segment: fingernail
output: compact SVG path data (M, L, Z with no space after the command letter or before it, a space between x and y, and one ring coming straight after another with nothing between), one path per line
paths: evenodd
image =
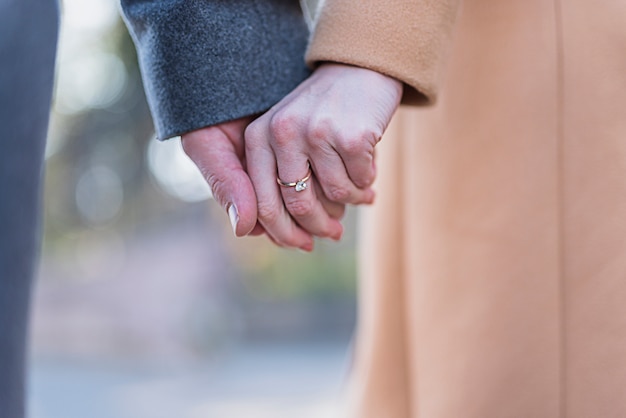
M237 209L235 205L230 203L227 210L228 214L233 231L234 234L237 235L236 229L239 221L239 217Z

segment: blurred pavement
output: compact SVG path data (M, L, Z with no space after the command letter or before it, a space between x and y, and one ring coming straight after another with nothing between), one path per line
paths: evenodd
M302 418L324 418L337 416L348 357L346 347L338 345L279 345L249 347L235 350L218 359L180 367L157 367L150 365L115 363L84 363L38 359L32 365L29 417L34 418L267 418L297 417Z

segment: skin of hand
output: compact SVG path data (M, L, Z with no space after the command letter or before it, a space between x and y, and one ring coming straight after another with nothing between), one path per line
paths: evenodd
M264 229L257 221L257 203L256 194L250 179L246 171L246 163L244 141L244 130L255 117L246 117L217 125L199 129L181 136L183 149L196 165L211 188L213 196L228 214L235 236L258 235L264 234ZM323 200L323 208L333 219L340 219L345 211L345 205ZM302 248L308 251L312 250L312 238L309 234Z
M201 129L182 135L182 143L184 151L195 163L211 188L214 197L227 212L236 236L257 235L263 233L263 229L257 222L257 201L254 189L246 170L246 164L243 131L254 118L246 117Z
M281 101L249 125L245 133L245 144L247 160L247 170L255 190L258 202L258 220L272 240L280 246L312 250L312 236L327 237L338 241L344 230L338 219L328 207L333 204L358 204L371 203L375 197L371 186L375 176L374 149L391 119L401 100L403 84L395 79L367 69L340 64L326 63L317 68L312 75ZM298 192L292 187L282 187L276 183L277 176L283 181L294 182L306 176L309 163L313 172L313 179L306 190Z

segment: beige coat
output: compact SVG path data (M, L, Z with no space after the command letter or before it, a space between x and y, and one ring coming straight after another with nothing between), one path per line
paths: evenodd
M355 364L350 387L351 416L379 418L589 418L626 417L626 1L613 0L468 0L460 3L442 0L327 0L317 23L308 57L312 61L331 60L369 67L401 79L437 105L405 108L398 112L378 150L378 201L363 217L360 286L360 308ZM407 101L421 97L407 86Z

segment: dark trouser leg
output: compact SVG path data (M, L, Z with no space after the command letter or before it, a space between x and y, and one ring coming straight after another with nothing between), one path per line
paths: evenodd
M20 418L24 416L24 393L26 344L30 291L39 249L40 227L40 195L44 149L52 92L54 65L58 26L58 8L56 0L0 0L0 418Z

